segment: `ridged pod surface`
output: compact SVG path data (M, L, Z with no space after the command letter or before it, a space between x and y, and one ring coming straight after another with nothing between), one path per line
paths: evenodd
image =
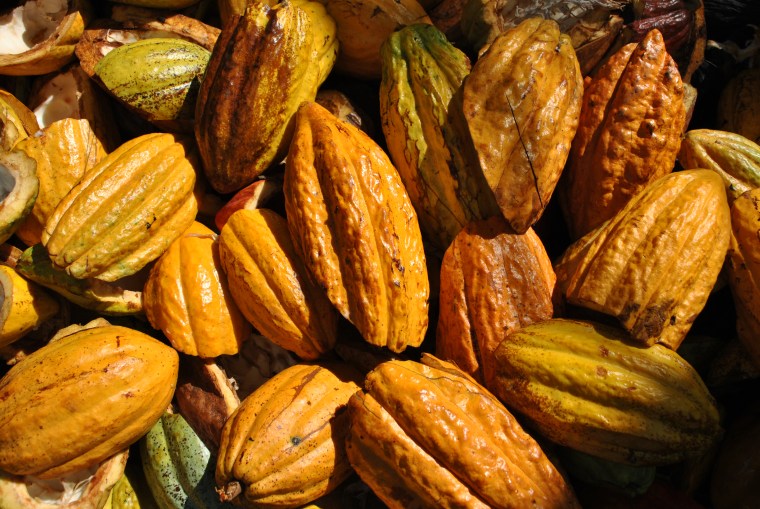
M680 147L678 157L679 163L686 169L709 169L715 171L724 179L727 195L731 202L749 190L760 186L760 145L741 135L726 131L707 129L694 129L686 132Z
M493 372L493 352L506 335L530 323L551 318L553 314L552 295L556 278L550 259L540 239L532 229L523 234L515 234L502 218L494 217L488 220L471 223L461 231L443 257L440 280L439 315L436 333L436 356L452 362L481 383L487 383Z
M423 234L441 250L445 250L462 227L472 220L482 219L499 214L499 209L478 165L477 156L471 148L466 126L461 120L461 95L456 94L470 70L469 58L449 42L441 31L429 24L416 24L401 29L393 33L381 47L383 73L380 88L380 111L383 129L389 153L402 179L417 213ZM455 94L459 103L454 105Z
M713 445L721 433L720 418L715 401L696 371L675 352L659 344L646 348L636 344L621 330L588 322L555 319L527 326L509 335L496 350L496 376L490 388L505 404L526 416L543 435L556 442L589 454L613 461L641 465L659 465L673 463L704 453Z
M358 392L349 400L350 431L347 441L347 452L352 465L365 483L392 509L413 507L506 508L531 507L580 508L572 490L532 437L527 434L508 410L489 392L453 365L424 353L422 363L411 361L386 361L366 375L364 392Z
M571 235L576 240L613 216L634 196L651 182L673 170L685 124L684 86L676 64L668 53L661 33L654 28L640 43L631 43L618 50L589 81L584 94L577 134L573 140L562 196Z
M178 374L179 359L175 350L151 337L130 328L109 325L82 330L56 340L37 350L12 367L0 382L0 468L15 475L33 475L48 479L89 467L127 448L148 431L164 412L173 396Z
M569 303L616 317L624 328L638 341L647 345L658 343L677 349L705 304L722 268L728 247L731 226L724 184L719 175L709 170L687 170L669 174L651 183L610 220L572 244L556 263L557 290Z
M212 53L198 96L195 117L195 132L206 175L212 187L220 193L234 192L249 184L260 174L286 154L293 133L293 117L301 102L314 100L319 86L331 71L337 52L334 23L319 3L301 8L293 2L284 2L272 7L262 3L252 2L243 15L229 18Z
M556 22L539 18L529 18L514 28L500 34L478 59L463 85L463 110L478 157L481 169L494 194L502 214L517 233L523 233L539 219L552 195L568 156L572 139L577 129L583 91L583 80L576 55L569 37L561 33Z
M195 169L186 155L185 147L171 134L153 133L133 138L103 159L80 180L57 206L45 226L41 238L54 264L76 278L95 277L109 282L133 274L162 254L173 240L193 223L197 210L197 203L193 193L196 180Z
M199 86L212 52L195 43L180 38L148 38L122 45L109 52L99 60L94 69L96 78L101 82L106 90L133 111L163 129L171 131L192 131L195 106Z
M251 328L233 300L221 264L216 234L201 223L194 222L179 238L175 240L152 267L143 291L143 300L146 317L154 328L162 330L175 349L186 354L207 358L237 354L242 343L251 332Z
M28 246L39 243L44 225L64 196L71 190L87 171L91 169L106 156L105 150L87 120L68 118L54 122L39 133L20 142L17 147L36 161L36 171L39 182L39 192L31 212L15 233Z
M139 442L140 458L147 485L160 509L232 509L232 505L219 502L213 471L215 458L185 419L178 413L166 412Z
M737 317L737 334L756 364L760 366L760 239L757 234L760 221L760 187L746 192L735 200L731 208L731 235L727 266L730 286L734 299Z
M328 363L324 364L297 364L278 373L246 398L227 421L223 429L216 469L216 480L223 501L240 496L242 505L260 507L299 507L333 490L353 472L344 451L349 418L344 410L349 399L359 388L360 374L347 364Z
M312 360L331 350L335 343L337 331L337 314L322 290L310 280L307 270L294 248L286 220L274 212L266 209L247 210L243 209L232 214L222 230L219 240L220 260L228 281L231 294L244 316L262 334L281 347L293 352L303 359Z
M314 102L303 104L297 114L296 130L286 163L284 186L287 219L295 247L317 284L327 292L327 297L343 316L354 324L367 342L399 352L410 346L419 346L427 330L429 285L422 238L415 212L399 176L388 157L374 141L356 127L341 121Z

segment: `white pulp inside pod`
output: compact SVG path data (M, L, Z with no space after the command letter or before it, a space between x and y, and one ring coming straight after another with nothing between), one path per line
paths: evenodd
M53 33L65 16L68 8L68 0L36 0L28 1L23 5L16 8L0 17L0 55L14 55L24 53L45 40Z

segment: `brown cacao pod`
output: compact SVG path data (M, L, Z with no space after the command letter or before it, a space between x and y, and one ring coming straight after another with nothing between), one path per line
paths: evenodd
M174 348L183 353L207 358L237 354L242 343L251 332L251 328L232 299L227 281L222 271L216 233L200 223L194 222L180 237L175 240L152 267L144 288L143 300L146 317L154 328L162 330Z
M67 118L56 122L45 128L37 135L26 139L18 144L18 148L37 161L36 170L39 183L39 192L31 212L15 233L26 245L31 246L40 242L43 228L59 203L84 175L106 156L104 148L87 121Z
M741 416L727 429L726 436L722 443L712 471L710 482L710 496L714 509L733 509L737 508L750 509L760 498L760 457L757 453L760 447L760 415L749 406L748 412Z
M717 125L719 129L742 135L755 143L760 143L760 97L757 92L760 87L760 68L751 68L742 71L730 79L722 91L719 99L717 115Z
M376 143L359 129L338 119L316 103L303 103L297 114L296 129L286 163L284 188L287 219L296 249L318 285L326 290L328 298L343 316L354 324L367 342L399 352L410 346L420 346L427 328L429 285L421 234L416 214L399 176L388 157Z
M756 365L760 366L760 242L757 235L757 225L760 220L760 187L746 192L735 200L731 208L731 236L728 260L729 283L734 300L737 316L737 334Z
M728 247L731 225L723 181L716 173L708 170L689 170L672 173L655 181L637 195L611 219L570 246L555 265L558 291L569 303L616 317L624 328L638 341L647 345L658 343L677 349L705 304L721 270Z
M442 261L438 320L436 335L436 356L451 361L481 383L487 383L493 372L493 352L506 335L530 323L551 318L553 314L552 295L556 278L551 262L541 241L531 228L524 234L514 234L502 218L494 217L488 220L471 223L462 230L445 253Z
M715 442L721 433L719 413L715 401L695 370L675 352L661 345L642 348L621 330L597 324L557 319L527 326L509 335L496 350L496 375L490 387L505 404L526 416L543 435L556 442L589 454L613 461L641 465L658 465L677 462L706 452Z
M195 133L207 178L211 186L220 193L234 192L249 184L260 174L283 158L287 151L293 133L293 117L301 102L314 100L318 88L332 69L337 50L334 23L320 4L286 2L270 7L264 3L250 3L244 15L230 18L214 48L198 96L195 115Z
M162 254L173 240L192 224L197 212L197 203L193 192L196 180L195 170L185 151L185 147L171 134L154 133L137 137L127 142L103 159L82 178L56 207L45 226L41 238L54 264L76 278L95 277L108 282L133 274Z
M477 156L471 149L465 123L461 121L461 94L456 94L470 70L469 58L451 44L440 30L429 24L415 24L396 31L386 40L381 49L383 72L380 87L380 115L389 153L398 171L418 215L423 234L441 251L445 250L462 227L472 220L482 219L499 214L499 209L478 165Z
M651 182L673 170L685 124L684 89L677 66L667 52L663 38L659 31L653 29L641 42L628 44L614 54L590 80L585 90L577 134L573 141L561 196L571 236L576 240L615 215L628 201Z
M583 78L569 37L560 33L557 22L531 17L509 31L501 33L479 58L463 85L463 110L482 170L503 215L517 233L523 233L540 218L554 190L566 161L577 126L583 92Z
M579 507L572 490L541 449L503 405L489 392L452 364L439 360L428 354L423 354L423 364L413 361L389 361L381 364L366 376L364 392L357 392L349 401L350 431L347 441L348 456L354 468L367 485L391 508L422 507L471 507L475 508L542 507ZM425 415L424 425L419 419Z
M0 469L18 475L32 475L49 479L92 466L135 443L158 419L167 407L173 395L178 373L178 355L173 349L147 335L125 327L108 325L81 330L51 342L16 364L0 381Z
M710 169L718 173L723 179L726 186L727 197L731 202L747 191L760 186L760 145L738 134L726 131L706 129L696 129L686 132L681 144L678 156L679 162L685 169Z
M348 415L343 411L349 399L359 388L360 374L347 364L328 363L324 364L298 364L281 371L246 398L226 422L222 434L216 469L216 479L222 501L233 499L245 506L268 507L299 507L333 490L353 472L345 453L345 439L348 428Z
M262 334L281 347L293 352L303 359L314 360L330 350L335 345L337 330L337 314L325 296L324 291L310 280L307 270L294 248L286 220L268 209L240 210L232 214L222 230L219 241L220 259L228 280L231 295L245 317Z

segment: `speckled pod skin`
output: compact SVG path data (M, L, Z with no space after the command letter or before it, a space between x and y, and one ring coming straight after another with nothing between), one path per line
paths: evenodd
M527 417L541 434L556 442L589 454L617 462L644 466L674 463L705 453L721 435L720 418L715 401L697 372L674 351L661 345L643 348L635 343L621 330L588 322L555 319L527 326L509 335L496 350L496 376L489 388L508 406Z
M722 268L728 247L731 227L724 183L718 174L709 170L686 170L667 175L653 182L611 219L571 245L556 263L557 292L570 303L615 317L634 339L645 345L659 343L677 349L705 304Z
M352 470L345 453L344 443L348 425L348 416L344 411L349 398L358 390L361 376L346 364L329 363L325 364L298 364L281 371L246 398L226 422L222 434L216 469L216 480L222 500L233 500L244 507L299 507L331 491L351 474Z
M128 447L146 433L165 411L173 395L178 376L179 360L175 350L147 335L122 326L101 326L77 332L51 342L18 363L0 381L0 468L15 475L32 475L49 479L92 466Z
M550 259L540 239L531 228L524 234L515 234L501 217L493 217L488 220L470 223L459 234L444 255L441 268L438 322L436 332L436 356L451 361L481 383L485 383L493 374L493 352L501 341L511 332L531 323L551 318L553 313L552 295L556 278Z
M185 147L171 134L155 133L137 137L127 142L103 159L80 180L57 206L45 225L41 238L54 264L76 278L96 277L105 281L112 281L133 274L162 254L179 235L193 223L197 212L197 202L193 193L196 180L195 169L186 154Z

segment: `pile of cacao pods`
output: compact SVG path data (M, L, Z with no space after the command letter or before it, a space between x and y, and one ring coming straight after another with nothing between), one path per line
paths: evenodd
M747 508L760 506L760 94L760 30L750 22L760 10L753 2L685 0L393 0L27 0L0 11L0 509L499 507Z

